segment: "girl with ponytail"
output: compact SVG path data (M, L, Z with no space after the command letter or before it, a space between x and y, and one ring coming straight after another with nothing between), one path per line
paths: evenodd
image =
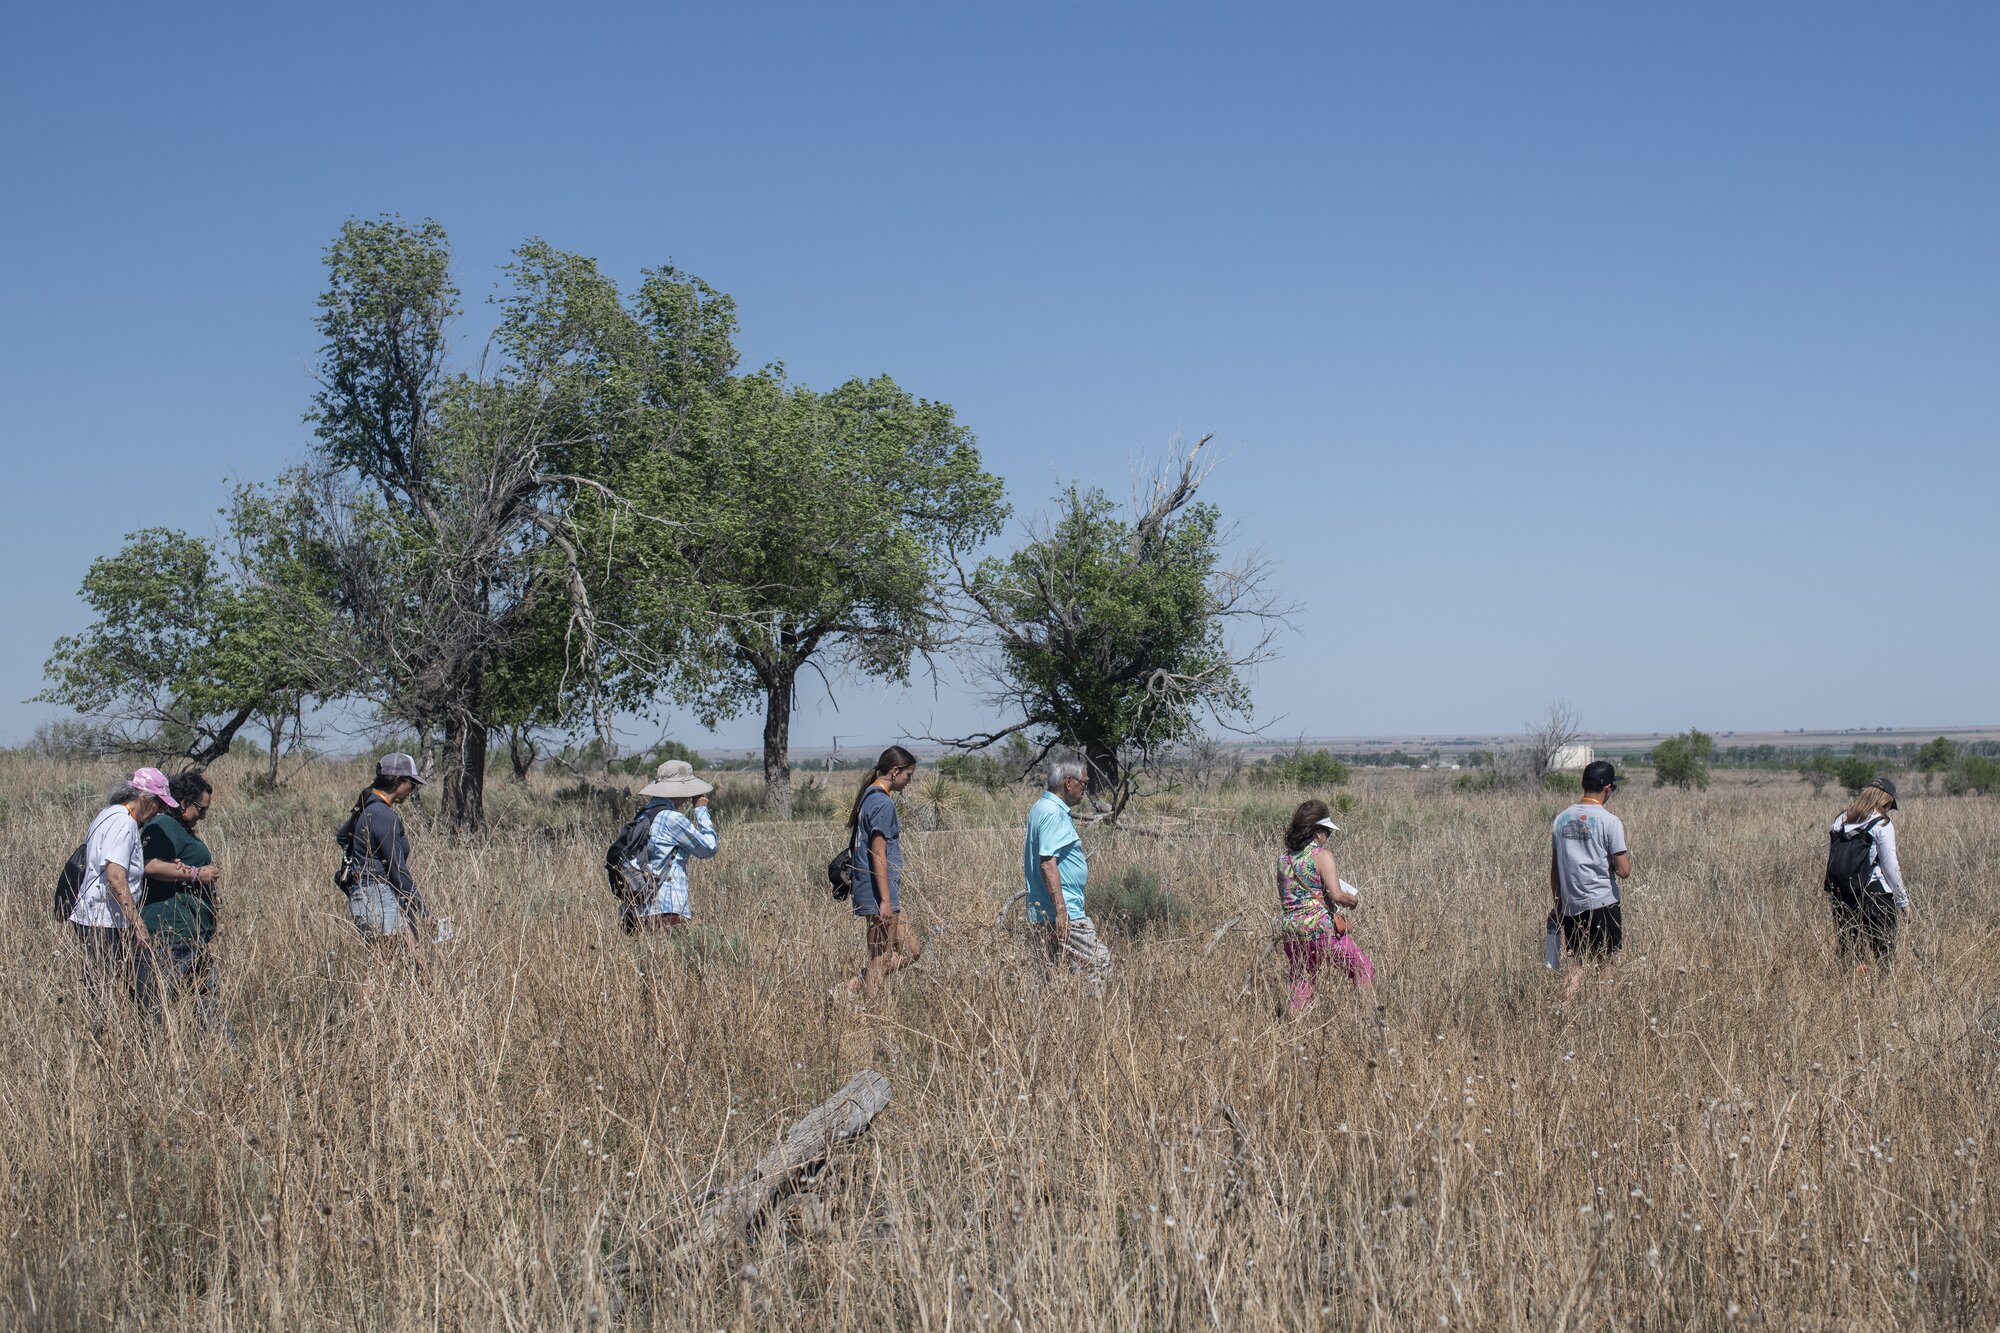
M885 977L918 960L922 949L899 906L903 861L900 845L900 820L893 795L907 787L918 765L915 756L899 745L884 750L858 792L848 818L853 862L853 911L866 922L867 961L859 974L834 990L836 998L875 997Z

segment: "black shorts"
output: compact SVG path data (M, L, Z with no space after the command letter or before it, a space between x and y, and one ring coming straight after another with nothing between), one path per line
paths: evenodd
M1604 907L1588 909L1580 914L1562 917L1562 932L1566 949L1572 954L1588 957L1609 957L1622 949L1622 904L1614 903Z

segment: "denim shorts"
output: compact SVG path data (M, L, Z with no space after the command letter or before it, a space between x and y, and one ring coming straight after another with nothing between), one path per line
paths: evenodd
M363 938L386 938L395 936L405 930L406 918L391 886L381 881L359 883L349 894L349 914Z

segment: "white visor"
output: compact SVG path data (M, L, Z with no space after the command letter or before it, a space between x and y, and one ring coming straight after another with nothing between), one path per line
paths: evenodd
M1315 823L1314 827L1324 828L1332 832L1339 832L1341 828L1329 818L1323 818Z

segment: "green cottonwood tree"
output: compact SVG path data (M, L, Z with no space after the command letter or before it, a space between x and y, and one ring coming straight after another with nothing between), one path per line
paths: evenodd
M1080 750L1089 767L1091 790L1122 810L1136 772L1159 749L1197 736L1204 717L1228 725L1250 713L1244 668L1268 658L1284 613L1266 587L1267 565L1257 556L1225 565L1220 513L1195 498L1208 473L1199 463L1205 435L1174 468L1158 473L1133 513L1123 514L1100 491L1072 486L1060 496L1054 517L1031 530L1027 543L1008 557L988 559L960 583L972 632L986 649L991 701L1015 720L993 733L955 739L956 744L975 749L1019 732L1033 736L1043 756L1058 745ZM1237 623L1250 628L1249 642L1231 645L1227 631Z
M1694 788L1705 790L1710 782L1710 761L1714 748L1712 738L1696 729L1665 739L1653 748L1654 786L1673 786L1684 790Z
M1947 737L1939 736L1921 746L1916 755L1916 766L1922 775L1924 788L1928 792L1936 774L1950 769L1957 761L1960 748L1958 744Z
M789 731L799 677L832 664L887 680L906 680L915 659L938 641L940 576L957 558L997 531L1005 515L1000 481L983 470L973 439L947 404L915 398L887 376L849 382L823 394L785 381L780 367L734 379L671 478L659 506L683 525L672 537L685 556L686 586L709 633L687 642L676 692L706 725L754 706L763 709L763 767L769 805L779 814L790 811Z
M588 716L610 750L608 713L654 643L669 637L672 605L647 606L645 589L667 585L646 562L675 544L639 540L665 526L624 494L671 468L684 423L734 362L725 324L672 325L677 302L699 306L705 287L654 274L631 309L592 261L531 241L517 252L494 341L473 371L447 365L447 336L460 308L442 227L387 220L348 223L326 253L330 287L320 300L321 388L313 406L319 453L297 489L335 583L340 630L316 643L391 720L444 732L443 808L455 826L480 824L490 733ZM646 635L630 632L608 609L651 617ZM631 562L617 544L620 531L632 540Z
M131 534L117 553L93 562L82 583L81 596L97 617L82 633L58 639L43 671L50 684L36 699L65 706L105 723L120 745L138 753L179 754L203 766L226 754L241 728L259 715L271 722L275 750L284 718L292 717L316 683L296 671L284 646L299 631L284 606L246 583L210 541L181 532L155 528Z

